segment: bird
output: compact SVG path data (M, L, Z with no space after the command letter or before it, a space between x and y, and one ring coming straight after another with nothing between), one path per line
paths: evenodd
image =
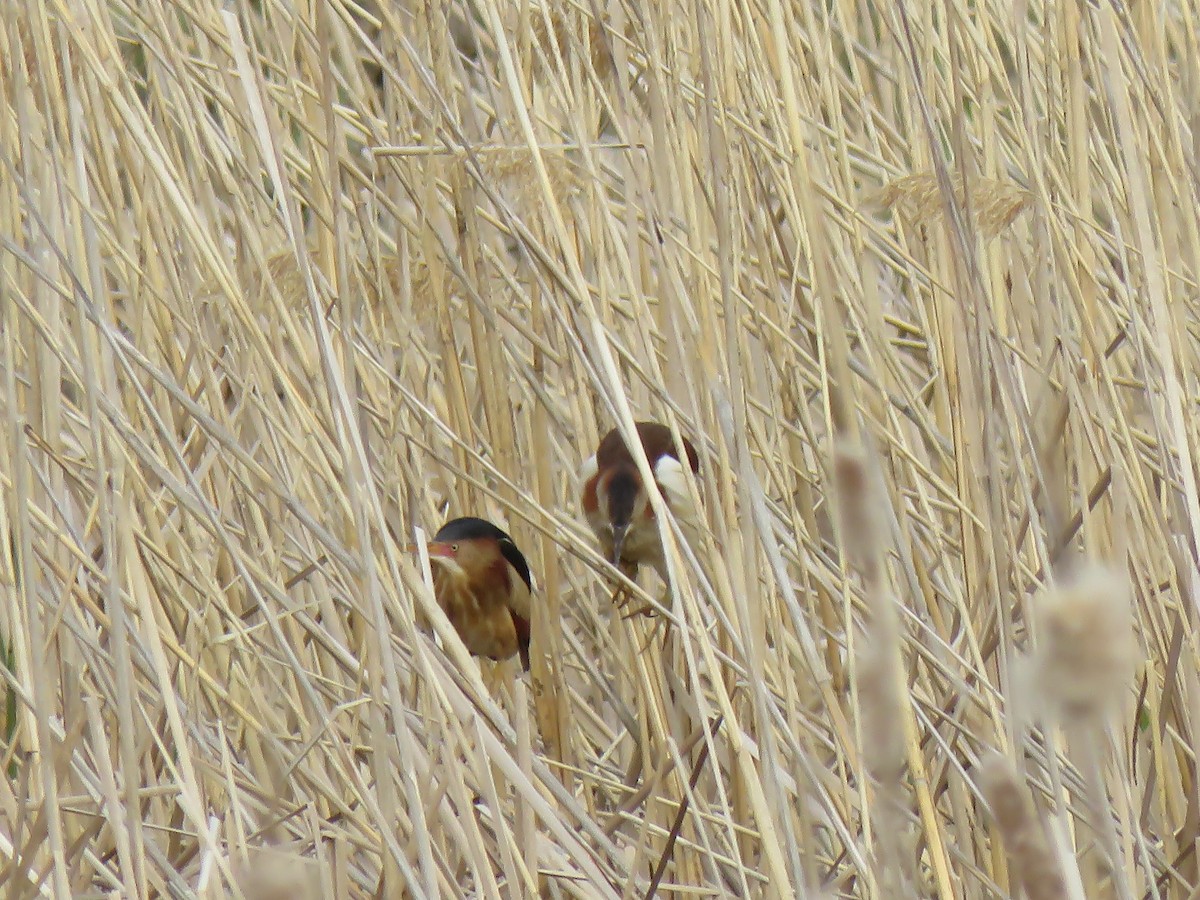
M601 440L595 453L582 464L579 472L581 503L588 524L608 559L633 581L641 564L652 565L664 582L668 581L665 555L654 511L641 475L630 450L618 429L614 428ZM688 488L684 465L694 474L699 473L699 459L695 448L687 438L681 439L685 461L681 461L671 430L661 423L645 421L635 423L637 433L662 496L690 539L698 527L699 515Z
M524 672L530 670L531 615L533 584L531 570L525 557L508 534L491 522L481 518L466 516L446 521L427 545L436 600L471 654L499 661L519 655Z

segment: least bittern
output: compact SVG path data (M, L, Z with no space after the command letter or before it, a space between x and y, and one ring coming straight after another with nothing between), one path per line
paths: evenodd
M460 517L445 523L428 545L436 599L470 653L497 661L519 655L525 672L530 669L530 659L532 579L528 563L509 535L489 521L473 517Z
M640 472L619 430L613 429L601 441L595 454L585 461L581 469L581 503L588 523L609 560L632 580L636 579L639 564L645 563L653 566L664 582L668 582L665 554L656 517ZM656 483L671 512L685 529L685 534L695 531L700 516L688 489L686 473L671 432L667 426L653 422L638 422L636 429ZM687 466L695 474L699 468L698 454L690 442L683 437L682 447Z

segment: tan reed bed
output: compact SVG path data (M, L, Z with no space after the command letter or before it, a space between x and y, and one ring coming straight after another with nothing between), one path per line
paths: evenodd
M861 0L732 3L274 0L32 0L0 6L0 522L0 766L0 897L995 897L1196 897L1200 838L1197 422L1200 4ZM691 549L672 541L674 597L655 619L624 620L610 608L613 585L578 515L573 472L614 421L669 421L698 444L708 533ZM503 523L529 555L539 587L532 676L468 658L442 616L430 637L413 629L415 609L434 611L427 575L400 547L464 511ZM641 603L665 600L647 573Z

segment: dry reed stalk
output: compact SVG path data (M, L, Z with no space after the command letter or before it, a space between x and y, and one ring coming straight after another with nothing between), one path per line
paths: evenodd
M911 890L976 900L1020 883L1030 865L990 843L967 761L997 748L1021 767L1000 780L1010 799L1049 785L1044 887L1083 890L1073 858L1099 832L1116 889L1193 893L1196 671L1191 568L1200 511L1192 456L1200 434L1188 406L1200 369L1190 297L1200 260L1187 123L1200 74L1197 0L1155 5L718 3L222 4L106 2L4 5L0 16L0 415L3 420L0 641L0 881L13 895L237 896L260 853L281 855L320 896L711 893L743 896L880 895L885 856ZM672 644L666 649L605 612L605 569L579 520L572 475L603 430L647 416L670 422L703 446L706 528L695 547L672 546ZM1066 742L1025 729L1012 679L1025 632L1046 644L1031 589L1078 549L1128 562L1147 685L1137 707ZM432 642L413 623L432 607L425 573L395 545L459 512L480 512L519 531L544 597L529 682L466 657L444 628ZM856 555L837 547L829 446L856 437L871 448L870 537ZM1044 667L1067 708L1129 686L1103 672L1081 685L1077 636ZM890 221L862 217L860 197L880 183ZM1128 661L1114 631L1092 642L1114 665ZM1009 823L1042 831L1027 807Z

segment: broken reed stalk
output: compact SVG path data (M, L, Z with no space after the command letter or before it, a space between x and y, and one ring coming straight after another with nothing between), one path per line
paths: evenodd
M690 794L695 790L704 767L708 759L708 745L704 743L694 762L688 784L688 794L681 800L664 848L659 860L656 865L649 886L645 895L645 900L653 900L661 883L684 821L690 799ZM718 718L708 730L715 735L719 730L722 719Z

